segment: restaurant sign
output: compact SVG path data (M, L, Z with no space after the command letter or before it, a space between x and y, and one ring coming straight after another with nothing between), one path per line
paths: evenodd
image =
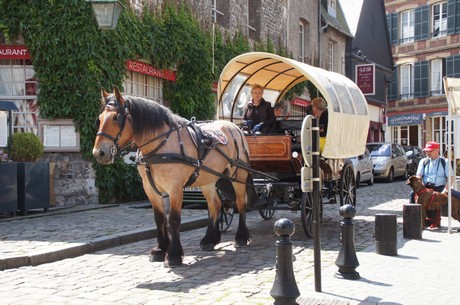
M421 113L416 113L414 114L403 114L391 116L388 117L388 126L394 126L413 125L419 125L423 123L423 114Z
M361 64L355 66L355 71L356 81L355 81L357 85L361 90L364 95L375 95L375 64Z
M0 45L0 59L30 59L30 54L25 45Z
M165 70L156 68L156 67L146 63L138 61L131 60L127 60L127 68L129 71L133 71L138 73L147 75L172 81L176 81L176 76L174 72L170 70Z

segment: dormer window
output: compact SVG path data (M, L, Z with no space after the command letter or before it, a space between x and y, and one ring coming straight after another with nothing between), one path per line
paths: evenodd
M327 1L328 5L328 9L327 7L328 13L328 14L335 18L336 18L336 5L337 0L329 0Z

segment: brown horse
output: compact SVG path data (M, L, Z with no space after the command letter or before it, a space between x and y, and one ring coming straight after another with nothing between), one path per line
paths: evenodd
M157 237L157 247L151 250L151 261L163 261L170 266L182 265L183 251L179 237L183 196L183 188L187 186L200 188L207 201L210 218L206 233L200 244L202 250L213 250L214 246L220 242L220 234L218 222L221 205L221 193L235 202L239 213L239 224L235 238L236 246L244 246L248 244L250 236L245 220L246 202L254 203L257 199L249 167L248 145L242 132L235 124L227 121L216 121L199 125L178 116L167 108L153 101L133 96L123 96L116 86L112 95L101 89L104 108L97 121L98 131L93 150L93 155L100 164L110 164L121 148L133 143L138 147L137 158L137 167L143 182L143 187L152 205L158 232Z

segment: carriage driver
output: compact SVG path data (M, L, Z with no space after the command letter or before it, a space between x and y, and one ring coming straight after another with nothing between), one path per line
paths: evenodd
M254 84L251 90L252 99L247 105L244 111L243 119L250 124L248 125L254 134L256 132L269 133L269 132L276 121L274 111L270 103L263 99L263 92L264 90L262 86L258 84Z
M319 119L320 137L320 152L322 152L323 151L326 140L327 131L328 123L328 116L327 103L324 99L320 97L315 97L311 102L313 115L318 119Z

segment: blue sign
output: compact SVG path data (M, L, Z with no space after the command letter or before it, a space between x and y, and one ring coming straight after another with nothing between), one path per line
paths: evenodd
M423 114L421 113L417 113L415 114L404 114L396 115L388 117L388 126L393 126L412 125L419 125L423 123Z

